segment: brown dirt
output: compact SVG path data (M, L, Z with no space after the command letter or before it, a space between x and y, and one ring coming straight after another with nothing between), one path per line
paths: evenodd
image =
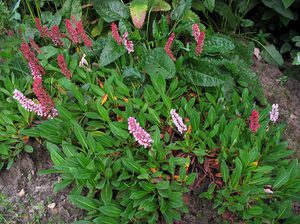
M279 122L286 122L286 130L284 136L289 142L289 148L294 149L295 151L295 157L300 158L300 82L290 76L285 83L281 83L279 79L283 77L283 73L278 69L270 65L263 63L259 61L256 61L253 67L254 71L258 74L266 96L270 104L277 103L279 106Z
M68 202L67 197L68 189L58 193L53 192L54 183L58 181L59 179L58 175L54 174L44 175L37 175L37 172L42 170L52 168L52 163L48 151L37 144L35 144L35 149L33 154L29 154L25 153L20 155L16 160L10 170L1 171L0 176L0 192L7 198L5 203L0 203L0 214L6 219L1 221L5 221L5 223L16 223L20 224L27 223L70 223L78 219L83 215L83 211L76 208ZM48 208L48 204L56 203L54 208ZM24 192L22 196L22 188Z

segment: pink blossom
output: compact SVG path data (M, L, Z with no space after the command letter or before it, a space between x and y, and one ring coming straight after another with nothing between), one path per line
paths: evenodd
M80 39L77 31L76 28L74 28L70 20L68 19L65 20L66 28L70 36L70 38L73 44L75 44L75 45L81 42L81 40Z
M172 42L173 42L175 37L175 33L172 33L168 39L167 44L166 42L165 48L164 48L166 52L170 57L174 62L176 59L172 52L170 48L171 48Z
M42 26L41 21L37 18L35 18L36 29L37 28L39 30L41 37L45 37L48 36L48 28L44 26Z
M83 27L82 21L81 20L77 21L76 20L74 16L72 16L72 20L76 27L77 32L80 36L84 43L86 47L91 48L92 46L92 41L90 40Z
M134 52L134 45L132 41L128 40L128 32L125 32L123 35L123 43L129 54L132 52Z
M279 115L278 106L278 104L273 104L272 106L272 110L270 112L270 120L275 123L278 119Z
M51 118L58 116L57 110L54 108L51 109L50 113L46 113L44 112L45 110L41 104L35 102L23 95L19 90L15 89L13 93L13 98L17 100L24 108L26 110L30 112L33 112L42 117L46 117Z
M48 33L48 36L56 46L62 46L63 44L62 39L61 41L62 35L59 30L59 28L56 24L55 27L54 25Z
M133 135L135 139L140 145L144 146L144 148L150 147L152 142L153 142L153 138L152 140L150 134L145 131L142 127L140 127L139 123L137 123L136 119L132 117L129 117L128 120L128 129L131 134L133 134Z
M112 35L115 40L119 45L122 44L122 39L120 35L119 36L118 26L114 23L112 23L111 26Z
M170 112L170 113L172 117L173 122L177 128L180 133L183 134L186 130L187 132L187 127L183 122L183 120L176 111L177 110L173 109Z
M71 78L71 73L69 69L68 71L67 65L64 58L63 54L59 54L57 57L57 61L62 73L63 73L65 77L69 79Z
M250 124L249 126L250 130L254 133L258 131L256 130L258 130L260 126L259 121L259 113L255 110L253 110L249 118L250 118Z
M200 55L202 52L203 47L204 43L205 36L205 32L200 32L200 28L199 28L198 24L194 24L192 25L193 35L194 36L196 43L196 55Z
M29 38L30 43L30 47L34 49L36 52L36 53L40 54L41 52L40 48L35 42L32 38Z

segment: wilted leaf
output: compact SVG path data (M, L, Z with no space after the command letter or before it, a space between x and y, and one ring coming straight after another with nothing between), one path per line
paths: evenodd
M134 24L136 28L141 29L144 23L148 6L148 0L133 0L130 4L130 8L129 6L131 16L132 18L133 24Z

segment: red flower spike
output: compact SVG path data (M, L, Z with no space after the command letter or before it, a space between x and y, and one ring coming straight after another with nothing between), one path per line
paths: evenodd
M76 27L77 34L80 35L80 36L84 43L86 47L91 48L92 46L92 41L90 40L83 27L81 19L80 21L76 21L76 20L72 15L72 20Z
M64 56L61 54L60 53L57 57L57 61L62 73L64 74L66 78L70 79L71 78L71 74L70 70L67 69L67 65L65 61Z
M31 48L33 48L39 55L41 52L40 47L38 46L32 38L29 38Z
M61 41L62 35L59 30L59 27L55 25L55 27L54 25L48 33L48 36L56 46L62 46L63 44L62 39Z
M119 45L122 44L122 39L120 35L119 36L118 26L114 23L112 23L111 26L112 35L113 37Z
M166 52L170 57L174 62L176 59L172 52L170 48L171 48L172 42L173 42L175 37L175 33L172 33L168 39L167 44L166 42L165 48L164 48Z
M259 113L255 110L253 110L249 118L250 120L250 124L249 126L250 130L254 133L256 133L260 126L259 121Z
M24 41L21 45L21 51L27 61L34 79L37 77L41 77L45 72L43 68L39 63L39 62L34 53L30 48L28 44L25 42Z
M205 36L205 32L200 32L200 28L199 28L198 24L193 24L192 27L193 35L195 39L196 43L196 54L197 56L201 54L202 52L203 47L204 43Z
M75 45L81 42L77 31L76 28L74 28L70 20L67 19L65 20L66 28L70 36L70 38L73 44L75 44Z
M48 28L44 26L42 26L41 21L37 18L35 18L36 29L37 28L39 30L41 37L45 37L48 36Z

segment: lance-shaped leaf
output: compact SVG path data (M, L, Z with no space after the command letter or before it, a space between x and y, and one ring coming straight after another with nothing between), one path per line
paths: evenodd
M132 18L133 24L134 24L136 28L141 29L144 23L148 6L148 1L146 0L133 0L130 4L130 13Z

